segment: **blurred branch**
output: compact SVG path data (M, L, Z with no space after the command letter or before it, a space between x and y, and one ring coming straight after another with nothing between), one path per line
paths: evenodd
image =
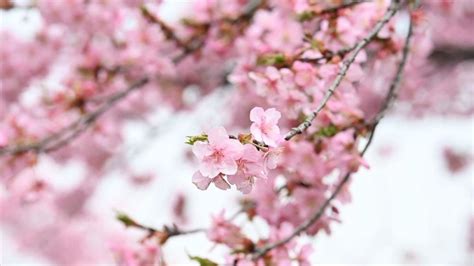
M377 115L374 119L372 123L374 126L379 123L379 121L383 118L390 107L398 96L398 89L403 75L403 71L405 67L408 57L410 50L410 41L412 37L413 31L413 26L411 18L408 27L408 32L405 41L402 53L402 57L397 68L395 76L389 87L387 96L384 101L380 110Z
M461 61L474 60L474 47L467 47L445 46L434 47L436 48L432 52L429 57L430 60L438 64L445 64L456 63Z
M81 134L100 117L111 108L119 101L124 98L132 92L140 88L149 82L149 78L145 77L131 84L128 88L113 95L109 98L97 109L82 116L73 123L59 131L36 142L27 144L9 146L0 148L0 156L8 154L12 155L16 155L27 152L36 152L34 153L50 152L55 150L67 143Z
M27 10L32 9L37 7L35 2L30 1L30 3L18 4L11 0L0 0L0 10L4 10L7 11L13 9L25 9Z
M142 13L142 14L149 22L157 24L161 29L166 38L166 39L171 40L176 43L176 45L184 50L188 49L186 44L183 42L181 40L174 32L174 30L151 12L147 7L143 5L140 9Z
M357 47L357 44L354 45L349 47L346 47L336 51L332 51L328 50L324 51L322 56L315 58L298 58L297 60L302 62L313 63L313 64L318 63L323 60L327 60L328 61L337 56L342 57L351 52Z
M104 103L97 109L82 116L76 121L68 126L57 132L40 140L33 143L15 145L11 145L0 148L0 156L9 155L16 155L28 152L41 153L51 152L67 144L87 130L98 119L118 102L128 96L131 92L141 88L151 80L145 76L131 84L128 88L115 94L104 100ZM141 10L147 18L158 24L162 29L166 37L177 43L183 51L183 52L172 60L177 64L183 60L187 56L192 54L204 46L205 41L202 37L197 43L193 44L184 43L175 35L170 27L163 23L157 18L152 16L145 8ZM252 18L258 9L263 7L266 1L258 0L252 3L245 12L238 17L230 20L233 24L238 23L248 23ZM206 27L205 35L208 34L209 27Z
M372 142L377 126L397 96L397 91L402 78L403 72L408 56L410 48L410 41L412 36L413 30L412 22L410 20L408 33L406 37L401 59L398 65L396 73L391 83L385 100L376 117L371 124L373 125L369 135L368 140L359 155L363 156ZM271 250L286 244L298 235L306 230L320 219L330 204L337 196L345 185L349 180L351 176L351 172L348 172L338 184L333 192L330 196L316 212L307 220L296 228L290 235L276 242L267 245L262 248L256 250L252 258L257 259L263 256Z
M205 232L205 229L199 229L185 230L179 229L176 225L168 226L163 226L162 230L155 229L155 228L143 225L137 222L126 214L121 212L117 212L116 219L123 223L127 227L131 227L146 231L147 235L145 237L142 241L156 236L161 246L169 239L176 236L186 235Z
M312 10L303 12L298 15L300 21L307 21L321 15L335 13L343 9L352 7L358 4L360 4L366 2L370 2L370 0L354 0L352 1L343 1L343 3L339 5L319 10Z
M311 126L312 122L322 110L326 105L329 100L332 96L346 75L351 65L361 50L371 42L376 36L383 27L389 22L392 17L396 14L400 7L400 0L392 0L391 4L382 18L377 22L375 26L366 37L356 44L356 45L350 56L344 60L341 68L339 72L334 81L326 92L324 97L315 111L308 115L304 121L296 127L290 130L285 136L285 140L289 140L295 136L304 132L307 128Z

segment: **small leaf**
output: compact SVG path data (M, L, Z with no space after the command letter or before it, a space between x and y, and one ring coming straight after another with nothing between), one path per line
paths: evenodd
M305 11L297 15L299 17L297 17L300 22L303 22L309 20L313 18L315 14L313 11Z
M287 60L284 54L278 53L274 54L268 54L258 57L257 62L258 65L268 65L279 66L283 66L287 64Z
M200 266L218 266L218 264L208 259L196 256L192 256L188 255L188 256L190 259L195 261L199 263Z
M187 139L185 143L190 145L194 145L194 143L199 141L203 141L203 142L208 140L208 136L206 134L202 134L200 135L192 136L188 136L186 137Z
M120 221L127 227L131 226L135 226L136 224L136 222L126 214L122 212L117 212L116 217L116 219Z
M337 127L333 125L329 125L329 126L321 128L320 130L315 133L315 136L330 137L332 137L338 133L338 131Z

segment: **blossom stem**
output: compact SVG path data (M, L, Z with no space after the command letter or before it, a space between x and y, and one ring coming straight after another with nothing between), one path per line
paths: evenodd
M410 41L413 31L412 21L410 19L408 33L406 37L401 59L398 65L396 73L389 87L389 90L382 106L372 123L373 126L371 130L367 142L360 153L362 157L365 154L372 142L377 126L397 96L397 90L401 81L405 65L408 57L410 46ZM270 251L289 242L295 237L306 230L321 218L330 204L337 196L350 178L352 173L348 172L338 184L335 190L317 211L307 220L301 224L288 236L276 242L267 245L262 248L256 250L252 257L255 260L263 256Z
M128 96L133 91L143 88L145 84L150 83L150 77L144 76L133 83L127 88L107 98L101 106L95 110L83 115L74 122L61 130L32 143L11 145L4 147L0 147L0 156L11 155L15 156L29 152L37 154L51 152L57 150L82 134L92 125L105 113L113 107L120 101ZM162 29L167 37L173 38L180 47L183 48L183 52L172 60L176 64L180 62L185 58L203 47L205 42L202 38L199 43L192 45L184 45L174 34L168 37L170 29L165 23L158 23L159 26L166 26ZM258 9L263 7L265 1L257 0L254 4L250 6L248 10L232 21L236 23L247 22L251 19ZM146 8L142 12L151 15ZM208 35L208 26L205 34ZM162 21L153 16L158 21Z
M389 22L392 17L396 14L400 7L400 0L393 0L382 18L377 22L375 26L370 32L367 36L357 43L353 51L349 57L344 60L341 68L334 81L331 85L326 92L324 97L317 108L309 115L306 118L303 122L296 127L290 130L285 136L285 140L289 140L295 136L302 133L311 126L312 122L322 110L325 106L336 90L339 86L346 75L351 65L355 60L360 51L368 45L377 35L384 26Z

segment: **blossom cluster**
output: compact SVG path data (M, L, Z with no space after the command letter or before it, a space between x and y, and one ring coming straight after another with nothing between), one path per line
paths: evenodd
M211 129L202 137L190 137L190 139L200 139L193 143L193 152L199 161L199 171L195 173L192 179L194 184L201 190L207 189L210 183L214 183L216 187L225 190L230 188L230 184L235 185L238 190L246 194L251 192L253 186L257 178L266 179L268 170L276 167L275 163L278 143L281 142L280 130L277 124L281 114L273 108L264 111L261 107L255 107L250 114L250 118L253 122L250 129L251 135L242 135L237 138L231 138L223 127L219 127Z

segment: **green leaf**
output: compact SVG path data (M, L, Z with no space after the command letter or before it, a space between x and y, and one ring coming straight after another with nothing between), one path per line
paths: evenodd
M329 125L329 126L321 128L320 130L315 133L316 136L331 137L337 134L338 132L338 131L337 127L333 125Z
M188 256L190 259L195 261L199 263L200 266L218 266L218 264L208 259L196 256L192 256L188 255Z
M267 65L282 66L286 64L287 62L287 60L284 54L278 53L274 54L268 54L258 57L257 62L258 65Z
M136 225L136 222L126 214L122 212L117 211L116 218L118 220L124 224L127 227Z
M297 15L299 16L297 17L300 22L302 22L312 19L314 16L315 15L314 12L310 11L305 11L303 12Z
M202 141L206 141L208 140L208 136L205 134L200 134L202 135L190 136L185 137L187 138L185 143L190 145L194 145L195 142Z

